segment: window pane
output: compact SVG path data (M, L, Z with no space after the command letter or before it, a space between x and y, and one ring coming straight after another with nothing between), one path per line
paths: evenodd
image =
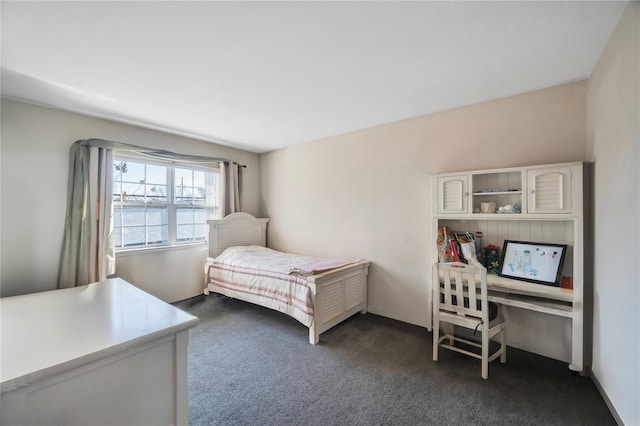
M198 224L194 225L194 238L198 240L205 240L206 238L206 225L204 224Z
M206 224L206 214L205 209L201 208L197 208L194 212L194 223Z
M193 200L192 196L193 192L191 187L183 186L176 186L175 191L175 202L179 204L192 204Z
M143 183L145 179L145 164L127 161L127 166L126 171L122 175L122 181L125 182L139 183Z
M112 232L112 237L113 243L116 248L122 247L122 237L121 239L122 228L120 227L114 227L113 234Z
M128 247L144 245L145 243L145 229L144 225L139 227L129 227L123 228L123 246Z
M122 221L122 217L121 208L118 206L114 206L113 213L113 221L114 227L117 226L121 226L122 224L121 219Z
M161 208L147 208L146 213L146 221L147 225L167 225L167 207Z
M204 188L205 186L205 172L201 171L194 170L193 173L193 186L196 187L200 187Z
M147 229L148 234L147 235L147 244L167 244L167 227L164 225L161 226L148 226Z
M120 182L113 181L113 188L112 192L113 194L113 200L116 201L120 201L121 193L121 186Z
M203 205L205 204L206 196L206 190L204 186L200 187L195 187L193 193L193 203L197 205Z
M123 183L122 185L123 197L123 201L135 201L144 202L144 197L145 185L138 183Z
M133 207L123 206L123 226L144 226L145 222L145 207Z
M127 161L123 160L115 159L113 161L113 175L114 181L120 181L122 180L122 176L128 171L128 166Z
M181 203L190 204L194 201L192 200L193 194L193 170L187 169L183 169L175 168L175 199L176 203Z
M193 240L193 225L177 225L177 240L180 241L189 241Z
M166 185L167 171L166 167L162 166L154 165L147 165L146 174L146 184L155 184Z
M194 213L193 208L177 208L176 211L176 223L179 224L192 224L194 220Z
M167 199L166 194L166 185L147 185L146 190L147 202L159 202L166 203Z
M175 168L175 183L176 187L182 185L190 187L194 186L193 185L193 181L192 177L193 173L193 170L187 169Z

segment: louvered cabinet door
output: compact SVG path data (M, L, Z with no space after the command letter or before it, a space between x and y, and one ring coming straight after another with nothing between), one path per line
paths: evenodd
M571 213L571 181L572 177L571 168L553 168L527 169L528 191L528 203L527 210L529 214L542 213Z
M468 189L467 191L468 181L468 175L461 175L457 176L438 177L438 213L443 214L463 214L468 213L467 207Z

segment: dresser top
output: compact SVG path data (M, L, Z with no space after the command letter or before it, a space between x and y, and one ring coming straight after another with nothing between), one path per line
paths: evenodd
M45 377L75 368L105 357L192 327L198 322L197 318L162 301L119 278L115 278L83 286L4 298L0 299L1 334L0 349L0 371L2 392L13 390Z

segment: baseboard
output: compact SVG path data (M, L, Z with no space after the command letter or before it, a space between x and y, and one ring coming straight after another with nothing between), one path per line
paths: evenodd
M596 387L601 395L605 403L609 409L615 420L619 426L624 426L624 423L619 415L615 409L611 401L601 385L597 378L589 368L588 374L591 378Z

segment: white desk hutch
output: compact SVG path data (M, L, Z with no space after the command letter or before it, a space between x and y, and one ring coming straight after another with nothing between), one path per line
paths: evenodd
M482 245L494 244L501 249L505 240L513 240L563 244L569 246L561 275L572 277L573 289L562 288L526 282L488 274L489 300L502 304L507 320L507 343L511 346L567 362L572 371L583 372L584 366L584 196L583 163L564 163L548 165L439 174L432 178L432 263L439 261L435 242L438 227L446 226L451 231L482 231ZM495 202L497 206L516 204L520 206L519 213L481 213L481 202ZM431 320L431 291L429 291L429 320Z

